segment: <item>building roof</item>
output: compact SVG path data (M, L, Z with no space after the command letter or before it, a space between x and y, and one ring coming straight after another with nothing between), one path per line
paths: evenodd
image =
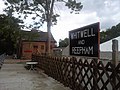
M25 35L23 38L24 41L28 41L28 38L31 38L31 41L40 42L38 41L47 42L48 40L48 32L45 32L36 30L32 30L30 31L23 31L23 32ZM51 33L51 41L55 43L56 43L56 41ZM29 36L28 37L28 35L29 35Z
M117 41L118 39L118 49L120 52L120 36L115 38L114 38L108 41L101 44L100 45L100 51L110 51L111 53L112 49L112 40L116 39Z

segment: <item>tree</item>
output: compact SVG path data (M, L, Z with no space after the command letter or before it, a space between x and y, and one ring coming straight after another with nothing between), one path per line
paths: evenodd
M66 38L63 40L60 39L59 42L59 47L67 47L69 44L69 40L70 39Z
M61 2L65 3L65 7L66 5L70 10L71 8L71 13L75 12L74 11L78 13L80 13L78 12L82 9L83 5L82 7L81 2L77 2L77 0L5 0L8 2L5 2L5 5L9 6L6 9L6 10L8 13L8 14L12 15L11 12L15 12L22 13L24 14L24 18L28 17L28 14L33 14L36 16L31 19L35 20L37 16L38 18L39 16L39 22L35 22L35 25L40 25L37 27L39 27L45 22L47 22L47 26L48 38L48 53L50 53L50 46L51 40L50 42L51 38L50 36L51 32L51 27L52 25L57 23L57 19L55 18L59 17L59 15L54 13L53 9L54 7L55 2Z
M22 21L13 17L11 17L3 14L1 15L0 16L0 53L3 53L12 54L16 52L18 39L20 34L19 33L20 28L19 23L22 23Z
M120 36L120 23L115 26L113 26L105 31L100 32L100 41L101 43L105 42L109 40L117 37Z

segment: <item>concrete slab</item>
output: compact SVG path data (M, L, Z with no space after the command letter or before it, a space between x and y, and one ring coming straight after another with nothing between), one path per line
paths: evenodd
M65 87L60 83L50 77L49 77L45 74L41 72L31 71L25 69L23 64L5 64L2 67L1 71L0 69L0 90L71 90L67 87Z

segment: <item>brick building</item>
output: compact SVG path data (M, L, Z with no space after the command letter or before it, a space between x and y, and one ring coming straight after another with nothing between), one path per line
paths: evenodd
M21 58L26 59L31 59L31 55L33 54L37 54L35 53L39 54L46 53L48 49L47 46L48 42L48 38L46 37L48 37L48 33L46 32L34 30L30 30L32 31L23 31L26 33L30 33L25 35L30 35L22 38L21 47ZM56 47L56 42L51 33L51 54L53 52L53 48ZM36 35L38 36L35 36Z

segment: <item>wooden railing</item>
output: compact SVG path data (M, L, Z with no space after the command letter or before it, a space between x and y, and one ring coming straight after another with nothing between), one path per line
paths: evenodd
M99 61L98 63L96 59L83 58L77 59L73 57L71 58L67 58L65 57L61 58L53 57L41 56L37 56L33 55L31 60L38 61L38 67L42 69L48 76L50 76L55 79L62 83L66 86L70 87L73 90L119 90L120 88L120 64L116 65L118 66L116 67L110 62L106 63L106 65L105 66L104 61Z

